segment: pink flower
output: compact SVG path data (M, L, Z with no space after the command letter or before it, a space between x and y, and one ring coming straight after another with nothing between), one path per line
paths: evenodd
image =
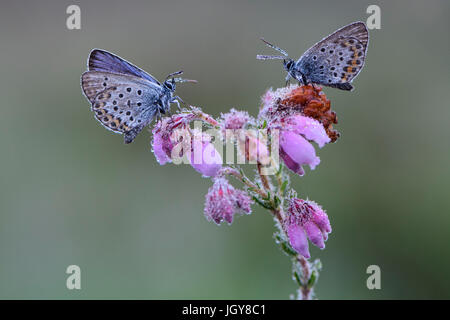
M309 165L312 170L320 163L320 159L316 155L315 149L310 142L316 142L321 149L327 143L336 141L339 135L333 128L333 124L337 123L336 114L330 110L330 102L323 93L320 88L310 85L298 86L295 85L275 90L268 90L262 99L262 107L259 115L260 121L266 121L271 130L279 130L280 146L279 154L286 166L294 172L300 175L304 174L303 165Z
M222 130L231 129L231 130L242 129L250 122L253 122L253 120L249 115L248 113L244 111L240 111L233 109L232 108L229 112L221 115L222 121L221 119L220 125Z
M173 147L172 140L171 142L170 136L163 135L162 132L154 132L153 137L152 146L152 150L154 153L157 160L160 165L163 165L169 162L171 162L171 158L170 157Z
M311 140L315 142L321 147L330 141L330 140L323 127L318 121L311 118L300 115L295 115L282 120L280 135L280 156L288 168L299 175L303 175L304 171L302 165L309 165L312 171L320 163L320 159L316 155L315 149L308 140Z
M172 162L172 151L174 147L177 142L174 138L174 134L175 130L185 130L190 122L195 118L195 115L191 113L179 113L181 114L176 114L170 117L165 117L156 123L152 131L153 134L152 149L159 164L162 165Z
M250 214L252 201L246 192L236 189L223 177L219 177L214 180L214 184L208 191L206 197L204 212L206 218L209 221L213 220L216 224L220 225L222 221L226 221L229 224L231 224L236 213L245 214Z
M331 141L324 128L322 124L318 121L309 117L304 116L300 115L295 115L284 120L290 128L290 129L299 134L303 135L305 139L311 140L317 143L320 148Z
M310 255L308 245L308 238L315 245L321 249L325 248L325 242L328 238L328 234L332 231L330 223L327 215L319 205L312 201L305 200L294 198L290 202L287 212L287 216L284 223L284 227L288 236L290 244L294 250L306 258L310 258Z
M282 130L280 136L280 156L283 160L287 167L293 171L301 176L305 173L302 165L309 165L312 171L320 163L320 159L316 155L314 148L308 141L301 136L291 131Z
M280 88L274 91L269 89L262 98L262 104L258 117L261 122L266 121L270 125L274 123L283 122L283 120L296 115L301 115L318 121L323 127L331 142L335 142L339 136L338 132L334 130L333 125L338 123L336 113L332 111L330 102L322 91L320 87L309 84L301 86L293 85L286 87ZM314 139L306 137L313 141Z
M222 158L219 152L215 148L213 144L209 142L211 138L205 134L198 133L194 133L194 135L192 138L192 147L190 157L190 162L193 168L200 173L205 177L214 177L222 167Z
M270 164L270 153L267 146L267 139L262 133L255 130L240 130L236 135L238 150L243 159L249 163L258 163L264 165Z

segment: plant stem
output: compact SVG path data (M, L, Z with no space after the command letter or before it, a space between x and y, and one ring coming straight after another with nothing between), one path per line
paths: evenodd
M269 194L273 194L273 188L270 181L267 176L262 174L262 166L258 162L257 167L259 176L262 183L263 189L258 186L245 176L242 172L235 168L231 167L226 167L222 168L219 175L231 175L235 177L243 183L253 191L260 195L263 199L267 199ZM293 262L296 263L298 262L301 268L300 285L298 298L302 300L311 300L313 289L309 282L311 275L311 269L310 264L306 258L299 254L298 253ZM283 167L276 175L277 186L275 194L281 199L283 199L282 202L277 204L274 199L269 200L273 204L271 209L269 210L282 226L285 218L283 207L284 198L281 190L283 183L282 174ZM285 232L284 230L280 230L280 232Z
M309 286L309 280L311 276L310 264L306 258L299 254L297 254L296 259L299 263L302 269L301 276L301 282L302 284L299 289L299 299L301 296L301 300L311 300L312 287ZM271 211L272 213L282 225L284 220L283 201L279 206ZM265 189L269 191L271 190L270 183L266 176L261 174L261 165L257 164L258 172L260 176L262 183ZM282 180L282 169L277 173L276 178L278 185L277 189L277 193L282 200L283 198L281 194Z
M220 174L226 174L231 175L235 177L246 185L255 192L259 194L262 198L267 198L268 196L267 192L261 189L249 179L245 176L240 173L237 169L230 167L226 167L221 169Z
M270 183L267 177L267 176L262 174L262 167L260 163L258 163L257 166L258 172L261 180L264 187L267 191L271 191L271 188Z
M190 111L197 116L197 118L213 126L214 127L218 127L219 125L219 124L213 117L206 113L205 113L198 108L193 106L191 106L192 110Z
M308 285L309 280L311 275L309 263L307 259L300 255L297 255L297 260L300 264L302 269L302 273L301 277L302 283L303 284L300 288L301 298L303 300L310 300L311 298L310 293L311 295L311 289Z

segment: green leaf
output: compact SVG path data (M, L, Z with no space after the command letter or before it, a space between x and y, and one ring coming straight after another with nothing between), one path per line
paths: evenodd
M318 259L314 260L314 261L311 266L313 270L317 270L315 271L320 272L322 269L322 264L320 260L321 259Z
M318 272L314 270L311 274L310 278L309 278L307 286L308 288L312 288L315 284L318 278Z
M277 244L280 244L283 240L279 232L275 232L277 233L274 233L274 237L276 241Z
M274 198L274 206L277 207L280 205L281 201L277 195L275 195Z
M283 166L282 162L280 162L277 174L278 175L282 172Z
M281 193L284 193L286 188L288 184L288 180L285 180L282 184L281 189L280 187Z
M262 201L258 198L256 196L252 196L253 200L264 208L269 209L267 210L271 210L273 209L272 206Z
M280 245L283 251L288 255L293 257L297 256L297 252L293 249L292 248L288 243L284 241L280 241Z
M295 280L298 284L298 285L302 287L303 285L300 278L299 274L296 272L294 272L294 276Z

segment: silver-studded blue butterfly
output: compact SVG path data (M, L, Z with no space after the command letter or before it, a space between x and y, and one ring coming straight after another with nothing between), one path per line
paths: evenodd
M180 104L181 98L173 95L176 87L176 82L196 82L196 81L173 77L184 72L180 71L168 75L166 79L162 84L152 76L144 71L112 53L103 50L95 49L90 52L88 60L88 70L81 76L81 84L83 92L91 104L91 109L94 113L97 120L107 129L117 133L124 134L124 143L131 143L140 131L151 122L153 118L169 111L172 103Z
M257 55L257 59L263 60L272 59L279 59L283 60L284 69L288 72L286 79L287 83L291 77L297 80L301 84L306 84L310 83L323 85L344 90L352 90L353 86L349 83L358 75L364 65L368 45L369 37L368 31L366 25L362 22L354 22L337 30L317 43L309 49L296 61L289 58L287 52L266 41L261 39L268 46L282 53L282 56L266 55Z

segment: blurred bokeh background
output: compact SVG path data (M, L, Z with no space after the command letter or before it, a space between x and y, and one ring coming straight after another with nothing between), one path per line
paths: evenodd
M322 161L316 170L292 179L299 194L319 202L327 211L334 228L324 252L311 247L313 256L321 259L324 266L316 290L319 299L369 299L450 298L450 132L449 1L170 1L2 1L0 13L0 144L0 298L61 299L125 298L164 299L200 298L287 299L295 290L289 259L275 246L272 236L275 227L268 213L255 205L253 215L237 218L232 226L217 226L203 217L204 195L211 184L188 166L158 165L150 149L150 134L144 130L132 145L124 145L121 137L105 130L95 121L79 85L89 51L95 47L112 51L162 79L169 73L183 68L186 77L199 80L199 85L179 85L177 92L183 99L216 116L232 107L247 110L256 117L261 94L268 88L282 86L284 75L280 61L256 61L256 53L273 53L257 39L262 36L287 50L295 58L317 41L346 23L367 19L366 7L377 3L381 9L381 30L371 30L366 66L354 83L356 88L352 93L325 88L339 119L340 140L318 151ZM73 264L81 266L82 290L66 290L66 266ZM382 290L366 289L366 267L379 264L382 274ZM81 7L81 30L66 29L66 7L72 3Z

